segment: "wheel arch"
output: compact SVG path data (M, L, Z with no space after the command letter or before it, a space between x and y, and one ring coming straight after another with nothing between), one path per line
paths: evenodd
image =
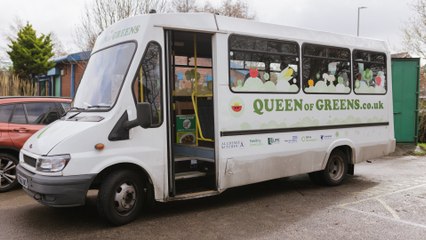
M354 165L356 157L355 144L354 146L353 142L347 139L342 140L338 141L332 143L327 150L327 152L323 161L322 165L322 169L325 169L326 166L329 158L332 152L337 150L341 150L347 156L348 162L348 174L349 174L353 175L354 171Z
M90 189L98 189L102 182L107 176L113 172L118 171L125 170L129 170L137 172L143 179L146 184L147 182L147 190L146 188L148 200L149 202L153 202L155 198L155 189L154 184L151 177L148 172L142 167L136 164L132 163L116 163L118 164L111 165L105 168L97 174L90 187Z
M19 161L19 154L20 150L15 148L0 147L0 153L2 153L9 154L15 156Z

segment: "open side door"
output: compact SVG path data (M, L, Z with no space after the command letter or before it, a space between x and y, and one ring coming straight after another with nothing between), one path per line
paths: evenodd
M217 192L216 170L214 135L213 76L212 45L212 34L169 30L165 30L166 57L168 100L168 132L169 160L168 164L169 196L173 198L183 198L196 195L204 195Z

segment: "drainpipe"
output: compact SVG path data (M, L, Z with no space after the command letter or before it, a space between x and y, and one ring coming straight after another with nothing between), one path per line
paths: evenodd
M55 95L53 94L54 92L54 77L52 76L50 76L49 83L49 94L47 95L51 96Z
M73 98L74 98L75 90L74 91L75 87L75 64L71 64L71 80L70 93L70 97Z

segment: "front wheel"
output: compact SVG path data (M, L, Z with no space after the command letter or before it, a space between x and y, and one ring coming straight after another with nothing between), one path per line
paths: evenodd
M345 180L348 169L348 157L343 151L339 150L334 150L330 155L325 169L321 171L310 173L309 175L312 181L318 183L325 185L332 186L336 186L341 184Z
M18 160L15 156L8 154L0 153L0 192L5 192L15 188L18 186L18 183L16 175L16 167L19 161Z
M144 190L144 182L142 178L134 172L129 170L124 170L120 171L114 172L107 176L105 180L101 185L98 194L98 199L97 206L99 214L109 222L114 225L122 225L130 222L136 219L141 210L146 198L146 194Z

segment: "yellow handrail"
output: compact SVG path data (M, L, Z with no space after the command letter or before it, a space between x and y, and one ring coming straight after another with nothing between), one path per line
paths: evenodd
M198 140L213 142L215 141L213 139L205 138L202 131L199 119L198 112L197 94L198 85L197 58L197 42L196 33L194 33L194 84L191 96L192 101L195 114L196 122L196 144L198 147Z
M196 143L198 146L198 140L206 141L210 142L214 142L214 140L209 138L205 138L202 131L198 115L198 105L197 107L195 92L193 92L191 96L192 101L194 109L196 121Z

